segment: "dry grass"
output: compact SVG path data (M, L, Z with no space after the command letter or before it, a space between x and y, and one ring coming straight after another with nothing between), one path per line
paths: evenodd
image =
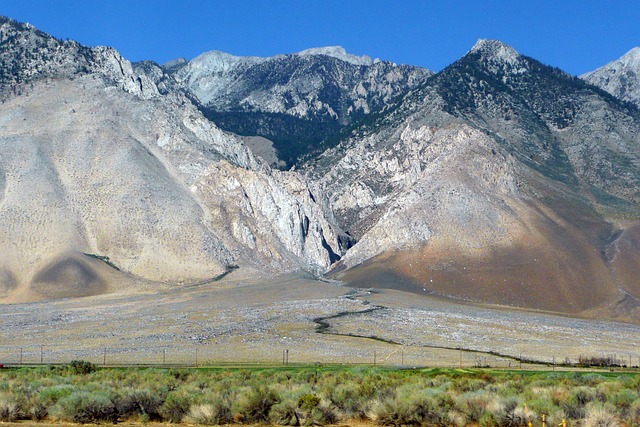
M540 313L464 305L429 297L388 290L377 293L363 291L353 292L350 288L295 276L253 279L237 271L221 282L193 287L168 286L155 292L109 294L93 297L3 306L0 315L0 364L20 362L20 348L24 363L39 363L42 350L44 362L65 362L81 359L101 364L106 360L108 364L152 363L178 363L195 364L197 354L198 364L217 363L257 362L276 364L282 361L283 350L288 349L290 363L374 363L385 365L432 366L481 366L519 367L517 360L480 353L456 351L457 347L498 353L550 362L592 354L595 349L605 354L618 354L627 361L630 353L636 365L640 352L635 343L640 342L640 331L634 326L621 323L580 320ZM342 312L362 312L376 306L385 307L367 313L329 319L330 331L341 335L317 335L314 318L332 316ZM364 338L373 336L403 345Z

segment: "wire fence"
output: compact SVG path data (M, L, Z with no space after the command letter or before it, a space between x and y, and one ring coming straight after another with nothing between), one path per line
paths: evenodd
M297 352L295 348L272 349L258 353L236 352L232 349L203 346L180 346L164 348L115 348L111 347L76 349L61 346L39 345L19 347L0 347L0 364L5 366L48 365L67 364L75 360L82 360L101 366L198 367L211 366L241 366L332 365L361 365L387 367L422 368L428 367L439 368L481 368L538 370L573 369L588 367L612 369L638 369L639 360L637 356L602 355L570 359L552 356L546 360L531 360L521 357L513 357L456 349L420 348L399 346L393 349L383 348L377 350L353 352L341 355L315 356Z

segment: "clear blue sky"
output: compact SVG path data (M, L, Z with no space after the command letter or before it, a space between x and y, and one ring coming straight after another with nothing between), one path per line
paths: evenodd
M190 59L207 50L219 50L238 55L268 56L280 53L291 53L311 47L341 45L351 53L426 67L438 71L461 56L480 38L496 38L512 46L521 53L574 74L589 71L617 58L640 43L640 0L565 1L561 0L428 1L406 0L307 0L182 0L0 0L0 14L29 23L61 39L73 39L90 46L107 45L115 47L129 60L151 59L161 63L182 56Z

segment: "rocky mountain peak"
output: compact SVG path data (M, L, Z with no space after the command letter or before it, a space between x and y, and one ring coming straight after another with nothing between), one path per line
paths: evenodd
M479 39L476 43L467 53L462 59L465 59L478 62L491 73L499 73L520 74L526 71L526 67L520 54L510 46L503 43L497 40L485 39Z
M389 107L409 91L423 84L433 73L423 68L372 60L365 56L361 57L347 53L342 46L331 46L309 49L293 54L284 54L271 57L241 57L217 51L207 52L182 65L171 68L164 67L164 71L172 76L178 84L184 85L196 101L206 117L225 130L248 137L260 136L263 142L272 142L278 159L274 164L285 164L287 168L299 163L309 156L337 143L343 131L347 132L356 122L373 113Z
M158 89L148 77L136 75L133 71L131 63L125 59L113 48L104 46L90 48L73 41L57 39L37 29L32 25L17 22L8 18L1 18L0 23L0 90L7 89L15 93L23 91L25 84L48 78L70 77L95 73L124 91L135 94L142 98L148 98L158 95Z
M344 47L340 46L328 46L326 47L310 48L297 53L296 56L301 56L322 55L331 57L356 65L363 65L370 66L375 62L367 55L359 56L347 53Z
M640 47L635 47L618 59L609 63L598 69L584 74L579 77L596 86L625 101L631 102L640 105Z
M180 57L175 59L165 62L167 63L162 64L162 67L169 68L174 68L179 67L187 63L187 62L186 58L182 57Z

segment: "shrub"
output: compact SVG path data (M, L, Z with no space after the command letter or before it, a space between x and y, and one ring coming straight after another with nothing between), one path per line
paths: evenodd
M75 392L70 395L60 400L56 406L56 412L59 418L63 420L78 423L89 423L106 421L111 422L117 421L118 415L115 405L107 394L103 392Z
M41 402L38 401L31 405L28 411L28 415L31 420L40 421L44 420L48 415L48 408Z
M448 425L454 427L464 427L466 424L466 419L465 415L457 411L449 411L447 414Z
M484 414L487 408L489 401L489 397L487 393L481 392L474 392L472 393L467 393L459 396L456 400L456 406L461 413L463 413L468 421L476 424Z
M607 408L601 405L590 405L587 410L586 415L583 421L583 427L619 427L620 424L613 413Z
M560 408L556 408L550 412L546 415L546 422L547 426L560 426L562 423L562 419L566 420L568 418L564 411Z
M238 412L243 421L251 423L258 423L268 421L270 411L272 406L279 402L279 397L275 391L265 386L254 386L247 392L240 395L237 402Z
M188 412L192 404L191 399L187 394L179 392L170 392L159 409L159 414L163 419L172 423L179 423Z
M50 387L47 387L39 391L39 397L41 402L45 405L51 407L56 403L63 398L67 397L77 390L77 388L71 385L64 384L61 384Z
M67 370L74 374L87 374L95 372L97 368L95 364L86 361L78 360L72 360L67 367Z
M339 419L338 415L334 407L330 404L326 402L322 402L312 409L310 414L305 420L305 425L315 425L336 424Z
M378 425L395 426L415 426L424 425L447 426L450 424L449 415L449 405L442 405L443 399L423 394L411 397L406 397L400 396L391 399L387 399L375 406L371 412L371 417Z
M635 427L640 427L640 400L636 400L631 406L629 409L627 417L627 422L630 426Z
M192 405L188 414L188 419L192 422L199 424L216 425L228 424L232 422L233 418L230 404L222 399L213 402L195 405Z
M301 410L310 412L314 408L318 406L320 402L320 398L314 395L308 394L304 394L298 399L298 403L297 405Z
M294 402L290 400L287 400L273 405L269 413L270 421L276 424L286 426L300 426L300 418L298 414L298 405Z
M611 397L610 402L616 407L626 411L630 408L633 403L638 399L638 395L634 392L628 389L622 389Z
M351 383L345 383L337 386L331 393L329 397L332 404L343 414L345 418L349 418L364 419L366 416L366 403L367 399L360 394L361 389L357 384Z
M120 417L127 418L134 416L140 417L146 420L161 420L160 409L163 403L164 397L162 393L152 392L147 389L139 390L129 389L114 399L115 404Z
M8 422L17 421L19 413L19 408L16 402L11 399L12 398L4 397L0 399L0 421L4 422Z

